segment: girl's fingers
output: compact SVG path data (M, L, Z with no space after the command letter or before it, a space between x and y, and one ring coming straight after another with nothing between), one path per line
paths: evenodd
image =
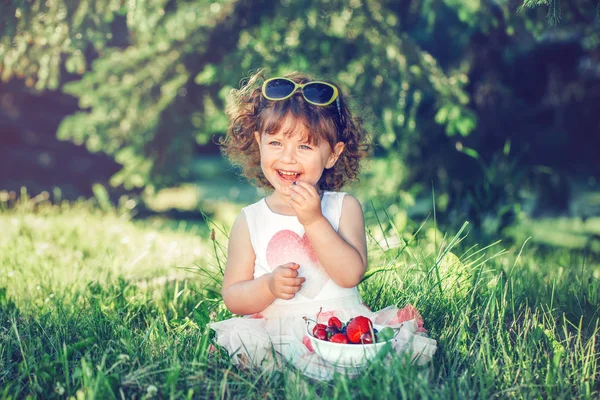
M300 291L301 287L289 287L287 290L288 294L291 294L293 296L297 294Z
M282 281L283 286L288 287L292 287L294 288L299 287L297 288L301 287L305 280L305 278L288 278Z
M306 207L310 207L311 205L315 205L320 202L320 198L312 198L314 197L308 195L304 196L301 194L296 193L292 193L290 196L290 202L289 200L290 205L295 204L299 206Z
M290 280L290 286L297 287L299 287L304 283L305 279L306 278L301 277L299 278L294 278Z
M307 194L301 193L297 191L292 191L290 194L290 199L294 200L295 201L305 201L309 198Z
M295 297L295 294L291 294L283 293L280 296L280 298L285 300L289 300Z
M283 278L294 278L298 276L298 271L297 271L300 266L297 263L291 262L282 265L276 269L276 273L277 275L282 277Z
M289 286L287 287L282 288L282 294L287 295L292 295L292 297L301 289L296 287L290 286Z
M306 189L305 184L299 183L295 184L297 185L292 185L291 188L291 193L292 195L296 194L303 197L304 198L309 198L311 197L311 193Z
M291 268L287 270L286 273L285 277L288 278L296 278L298 275L297 267L296 269L291 269Z
M290 196L290 198L289 202L290 206L294 207L294 206L298 207L301 206L300 201L299 203L298 198L293 198L295 197Z
M279 297L285 299L289 299L293 298L298 291L302 288L302 284L306 281L304 277L283 277L279 282L277 292L279 293Z
M288 204L298 213L302 210L303 210L303 206L304 202L301 203L301 202L296 199L292 198L291 197Z
M292 185L293 188L294 186L299 190L301 190L305 197L319 197L319 195L317 191L314 186L308 183L300 181L296 181L296 185Z
M283 291L287 293L295 293L301 289L302 288L302 284L305 282L305 278L301 277L302 278L289 278L284 281L282 290Z

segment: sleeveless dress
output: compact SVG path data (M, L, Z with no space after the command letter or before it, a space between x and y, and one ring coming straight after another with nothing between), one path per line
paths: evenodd
M376 324L400 329L393 342L394 350L400 354L409 352L414 363L424 364L430 361L438 347L436 341L427 337L422 318L414 307L409 305L401 309L391 306L374 313L362 303L357 287L343 289L331 280L319 262L297 217L278 214L271 211L264 199L244 208L252 245L256 256L254 271L255 279L288 262L299 263L298 275L307 278L301 290L290 300L277 299L262 312L208 324L216 332L216 343L227 350L233 363L253 366L265 369L277 368L285 360L308 376L321 380L330 380L336 371L351 375L361 372L354 368L344 368L327 363L313 351L307 336L307 325L304 316L325 324L332 315L344 322L359 315L367 316ZM322 213L337 232L345 193L325 191L321 203Z

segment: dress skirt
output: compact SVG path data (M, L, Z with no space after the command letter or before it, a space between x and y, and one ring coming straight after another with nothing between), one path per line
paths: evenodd
M331 380L336 372L353 376L361 371L355 367L342 367L331 364L324 360L315 353L308 338L309 327L304 317L316 322L326 324L331 316L335 316L345 323L350 319L360 315L370 318L374 324L396 328L398 332L392 342L393 350L400 355L408 355L413 363L421 365L430 362L437 348L436 341L428 337L419 312L410 304L401 309L392 305L374 313L361 302L360 297L355 296L331 300L322 300L290 305L271 305L260 313L241 317L237 317L209 324L216 334L216 343L226 349L233 364L260 368L273 371L286 361L309 377L320 380Z

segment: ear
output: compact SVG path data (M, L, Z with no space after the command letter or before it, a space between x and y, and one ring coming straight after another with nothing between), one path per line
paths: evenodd
M261 136L259 132L257 131L255 131L254 134L255 139L257 142L260 150L261 146Z
M326 164L326 169L332 168L335 164L343 152L345 148L345 144L342 142L337 142L334 147L332 153L329 158Z

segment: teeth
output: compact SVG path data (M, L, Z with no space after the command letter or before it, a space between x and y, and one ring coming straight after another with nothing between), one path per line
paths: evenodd
M298 175L298 173L292 172L283 171L279 170L278 172L283 175L289 176L293 176Z

